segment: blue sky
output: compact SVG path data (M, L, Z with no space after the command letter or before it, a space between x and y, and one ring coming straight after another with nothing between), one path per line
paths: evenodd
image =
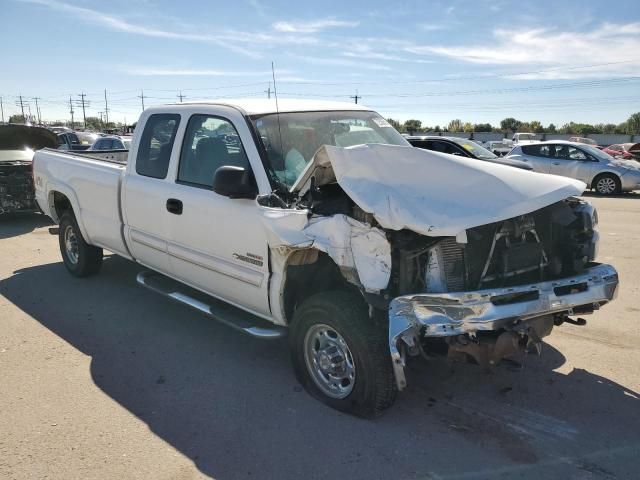
M140 112L140 90L144 88L146 106L177 101L179 90L190 100L224 97L265 96L271 77L271 61L275 62L279 95L351 101L357 90L362 102L388 117L400 119L417 118L429 125L445 125L451 119L498 124L503 117L512 116L524 121L537 120L558 125L572 120L593 123L619 123L640 109L640 7L637 1L564 1L510 2L498 0L412 2L352 1L292 2L257 0L218 1L112 0L0 0L2 32L0 90L6 115L19 112L15 97L22 94L34 110L37 96L44 119L69 119L68 99L85 91L89 103L88 116L104 110L104 88L109 96L112 119L132 121Z

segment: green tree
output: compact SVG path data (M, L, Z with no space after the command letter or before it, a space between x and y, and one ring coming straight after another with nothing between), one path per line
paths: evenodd
M474 131L477 132L491 132L493 129L492 125L488 123L481 123L479 124L475 124L474 127Z
M463 125L463 131L469 133L474 131L474 125L469 122L465 122Z
M631 115L626 123L626 133L631 135L635 135L640 134L640 112Z
M459 119L455 119L451 121L450 121L448 125L446 130L450 132L462 132L463 130L463 124L461 120Z
M404 128L402 124L397 120L390 118L388 118L387 121L393 128L399 132L404 132Z
M422 122L419 120L413 119L411 119L404 122L404 130L412 134L421 130L422 126Z
M515 132L521 127L522 123L514 118L510 117L504 119L500 122L500 126L502 130L508 130L514 132Z
M21 115L16 115L11 115L9 118L9 123L25 124L25 118Z
M537 121L531 121L529 124L529 126L532 132L537 133L543 133L544 131L541 122Z
M546 129L547 133L556 133L557 131L556 127L552 122L551 125L550 123Z
M441 131L441 127L438 125L436 125L434 129L434 132L440 133Z

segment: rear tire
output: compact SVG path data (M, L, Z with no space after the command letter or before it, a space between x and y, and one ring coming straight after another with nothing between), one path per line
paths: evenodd
M603 195L610 195L617 194L621 192L621 184L620 180L616 175L608 173L598 175L593 182L593 187L598 194Z
M293 366L298 380L311 395L332 408L366 418L375 418L394 403L396 392L396 386L391 363L386 330L369 318L367 306L357 295L339 291L318 293L304 301L295 312L289 337Z
M88 244L83 238L74 215L69 212L65 212L62 216L59 223L59 244L62 257L65 266L70 273L77 277L85 277L97 273L100 269L102 264L103 254L102 248L96 247Z

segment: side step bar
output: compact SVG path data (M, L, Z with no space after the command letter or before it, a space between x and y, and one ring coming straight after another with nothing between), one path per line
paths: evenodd
M286 336L286 328L272 325L267 321L252 314L198 292L163 275L152 271L146 270L138 274L136 279L137 283L163 296L192 308L234 329L254 337L264 339L277 339Z

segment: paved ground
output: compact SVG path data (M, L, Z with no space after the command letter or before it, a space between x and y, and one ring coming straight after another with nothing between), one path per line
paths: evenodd
M49 236L43 216L0 219L0 479L125 479L349 478L353 479L400 478L636 478L640 462L640 337L640 196L610 199L591 198L599 207L602 237L600 259L618 266L622 283L619 300L591 317L586 327L563 326L555 330L545 346L542 357L529 357L523 371L500 370L486 375L473 365L456 366L455 372L439 359L411 366L410 386L388 413L377 421L363 421L332 411L310 398L294 380L284 343L265 343L243 336L134 285L137 266L116 257L107 258L100 276L85 280L74 279L62 268L56 238Z

